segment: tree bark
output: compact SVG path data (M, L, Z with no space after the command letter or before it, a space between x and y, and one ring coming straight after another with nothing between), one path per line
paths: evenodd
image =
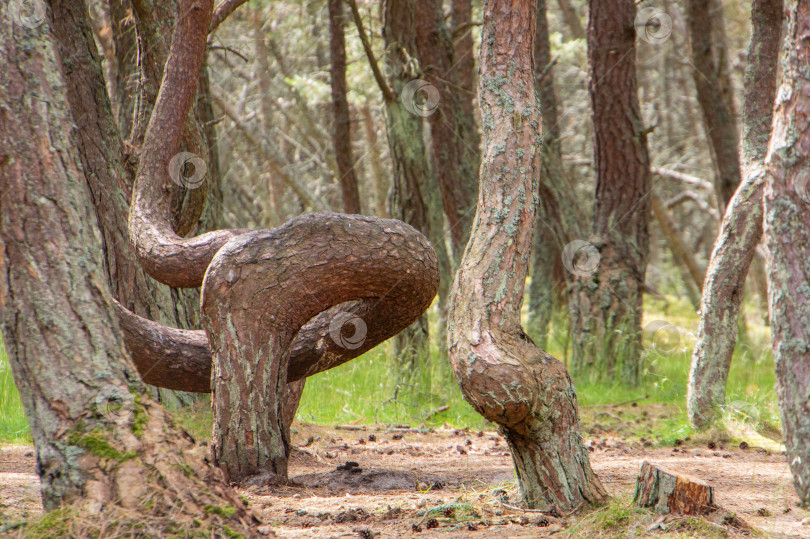
M807 419L810 415L810 402L807 398L807 389L810 385L810 365L808 358L807 337L810 333L810 292L807 287L810 276L810 236L810 217L807 188L810 178L807 167L810 154L810 46L807 37L810 33L810 3L806 0L786 1L788 21L783 48L783 78L775 106L772 134L766 161L767 173L764 194L764 234L767 251L773 355L775 360L777 388L787 457L794 479L794 485L802 506L810 506L810 430Z
M344 5L343 0L327 0L329 16L330 46L330 74L333 115L333 141L343 202L343 209L346 214L362 214L357 178L354 168L354 161L351 143L351 122L347 95L345 39L344 34Z
M783 0L756 0L752 6L752 36L749 44L743 112L743 131L742 154L744 180L728 205L713 251L706 274L700 310L701 315L696 346L693 354L688 386L687 409L690 422L695 428L704 429L712 425L725 401L727 381L738 330L738 321L746 277L762 233L762 195L765 173L763 162L766 154L776 90L777 68L783 13Z
M378 143L378 138L373 115L369 105L365 104L362 109L366 150L369 156L371 163L371 171L374 196L374 204L376 217L387 218L388 214L386 204L388 193L388 187L386 184L386 176L383 171L382 160L380 156L381 150L377 147Z
M306 322L324 310L351 300L373 300L376 306L369 315L382 318L394 334L408 326L426 310L437 293L438 263L431 245L415 229L398 221L323 213L299 217L274 230L252 232L220 249L206 274L201 309L214 358L213 383L215 424L213 448L214 460L233 482L267 471L286 478L290 438L283 422L282 398L287 381L290 344ZM353 314L338 312L330 323L329 336L345 348L358 347L366 337L367 322Z
M588 52L590 67L589 93L591 98L594 135L595 170L597 177L593 222L592 253L598 252L598 267L579 270L572 306L573 367L594 377L606 376L632 384L638 382L641 360L641 342L642 296L649 249L648 223L650 214L650 170L645 131L639 107L635 62L635 33L629 30L633 27L636 10L633 0L594 0L589 3ZM576 267L576 259L568 264Z
M731 98L731 91L724 73L726 61L724 56L725 44L717 42L723 35L717 31L718 19L722 22L722 7L719 3L705 0L689 0L687 19L692 51L693 77L704 122L704 126L717 170L715 185L718 198L724 207L728 205L741 181L741 175L738 148L739 136Z
M400 14L414 20L414 49L409 51L419 59L421 75L436 92L436 103L432 102L431 87L426 87L413 94L401 95L402 99L408 100L417 113L427 117L431 135L431 154L433 166L440 190L444 213L447 218L454 260L459 261L468 240L477 192L477 175L480 164L480 143L472 100L459 89L467 75L457 72L457 64L456 51L451 34L444 21L443 3L439 0L400 1L408 7ZM426 109L420 109L417 103L423 91L426 95Z
M455 71L458 85L467 100L474 104L476 100L476 91L475 76L476 78L474 47L472 32L473 25L472 20L472 0L451 0L451 14L452 36L455 46L455 56L456 60Z
M448 345L451 363L466 400L484 417L500 426L511 449L523 497L531 508L547 508L553 504L562 511L569 510L583 503L601 503L607 494L591 468L580 434L576 393L563 364L533 345L520 326L520 312L535 220L534 194L538 189L540 133L540 119L534 90L533 49L536 11L535 2L485 1L480 78L480 93L484 132L484 160L481 168L478 206L470 241L454 281L448 313Z
M690 515L701 515L711 512L717 508L714 502L713 488L703 481L674 472L644 460L639 473L633 502L640 507L651 508L662 514L668 514L672 513Z
M81 536L96 536L100 530L92 523L104 509L104 518L117 519L122 530L159 536L192 529L206 536L230 530L252 537L252 517L239 497L225 484L220 473L208 466L190 438L174 427L165 411L147 397L124 346L113 308L97 218L85 178L87 157L80 155L81 144L67 94L69 84L61 78L60 48L50 37L59 33L50 19L34 30L17 24L8 3L0 7L0 71L3 75L0 96L3 111L0 126L0 309L6 350L31 428L37 455L37 470L41 479L43 504L46 510L70 507L80 515L74 522L84 521ZM205 505L231 508L231 517L204 512Z

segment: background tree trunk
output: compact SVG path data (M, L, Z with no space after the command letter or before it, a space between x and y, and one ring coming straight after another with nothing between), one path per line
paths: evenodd
M762 195L765 171L763 161L766 155L776 89L778 55L783 15L783 0L754 0L751 15L753 32L749 45L743 111L743 131L742 154L744 180L729 203L714 248L704 283L697 343L693 354L688 387L687 409L690 422L695 428L705 429L714 422L721 406L725 404L726 385L737 336L738 322L746 277L762 234Z
M594 135L595 168L597 177L593 223L592 247L585 246L593 258L598 250L598 267L578 268L576 257L566 262L579 274L573 299L572 320L573 362L574 368L592 377L609 376L634 385L639 379L642 341L641 323L643 289L649 250L648 224L650 213L650 170L645 131L638 102L635 57L635 33L628 30L633 27L636 10L633 0L594 0L589 3L588 52L590 67L589 93L591 98Z
M251 534L251 518L240 498L225 485L219 472L208 467L188 436L173 427L163 409L146 396L124 345L114 312L99 230L84 167L93 157L80 155L81 144L69 100L70 84L58 78L61 66L66 60L50 36L59 33L47 20L47 29L31 30L16 23L7 3L0 17L0 66L5 78L0 93L4 111L0 125L0 193L0 310L7 353L28 418L36 450L44 508L50 510L74 504L84 518L97 518L103 506L106 519L119 517L122 528L139 524L139 531L161 536L177 525L207 535L221 532L225 523L238 533ZM230 519L204 512L204 504L230 505L236 511ZM54 16L61 6L53 4Z
M807 284L810 278L810 216L807 187L810 179L807 164L810 160L810 45L807 38L810 33L810 3L806 0L789 0L787 4L788 21L783 49L783 79L774 110L773 130L766 161L767 177L764 193L764 233L768 256L769 294L774 358L776 363L776 378L787 459L794 477L794 486L804 507L810 506L810 427L807 420L810 415L810 402L807 397L810 380L807 339L810 334L810 291Z
M430 126L431 154L435 175L438 181L444 213L447 217L454 261L458 262L466 245L473 216L478 184L477 175L480 164L480 140L476 124L474 103L460 88L469 77L468 73L459 72L459 68L465 69L464 59L457 59L452 36L444 21L445 17L441 0L424 0L411 3L415 29L414 52L418 58L422 76L433 88L425 87L411 97L402 96L403 99L413 99L411 105L421 114L427 117ZM426 100L422 108L418 102L423 96ZM434 89L437 95L430 95Z
M600 503L607 495L592 470L580 434L575 390L563 364L533 345L520 326L520 312L535 220L535 208L532 194L537 192L539 171L540 121L534 89L533 54L536 8L534 1L516 3L506 0L485 1L480 78L481 109L484 128L485 156L480 173L479 200L471 238L454 281L448 313L448 345L451 363L466 400L482 415L500 426L511 449L523 497L531 508L547 508L553 504L563 512L583 503Z
M354 159L352 150L351 123L347 94L345 41L344 32L344 0L327 0L329 16L330 48L330 76L332 97L333 119L333 142L338 171L338 179L341 189L344 212L350 214L362 214L361 208L357 177L354 169Z
M741 181L741 175L738 148L739 137L728 78L726 71L725 44L722 40L724 33L721 29L723 15L721 2L702 0L689 0L687 19L692 50L693 74L698 100L703 116L705 132L710 145L717 170L715 183L718 199L724 207L729 203Z

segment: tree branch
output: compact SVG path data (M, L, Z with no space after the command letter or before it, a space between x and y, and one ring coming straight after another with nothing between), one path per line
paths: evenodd
M371 46L369 38L364 28L362 17L359 11L356 0L346 0L349 4L351 8L353 19L366 54L375 79L383 95L383 98L386 103L394 102L395 97L380 68Z

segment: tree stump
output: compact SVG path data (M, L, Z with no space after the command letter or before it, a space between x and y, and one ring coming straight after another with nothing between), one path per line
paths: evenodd
M633 502L640 507L649 507L662 514L673 513L696 515L707 514L716 508L713 499L713 488L703 481L667 469L644 460L639 473Z

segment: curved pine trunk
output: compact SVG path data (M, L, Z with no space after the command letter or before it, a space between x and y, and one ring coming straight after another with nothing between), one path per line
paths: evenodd
M753 33L748 48L749 63L745 76L742 156L744 179L728 205L706 274L701 303L698 336L693 354L688 387L687 409L690 422L695 428L705 429L713 423L725 401L726 386L738 330L738 321L746 277L762 234L762 196L765 174L763 163L770 134L773 104L776 93L777 64L782 24L783 0L756 0L752 6Z
M537 191L541 137L540 118L534 91L533 46L536 13L534 2L503 0L485 1L480 86L485 148L480 177L478 209L469 243L454 282L448 312L448 346L451 363L466 400L482 415L500 426L510 446L523 497L531 508L547 508L554 504L564 512L583 502L600 503L607 495L590 466L589 455L581 440L575 389L562 363L532 344L520 326L520 311L528 269L535 218L535 195Z

